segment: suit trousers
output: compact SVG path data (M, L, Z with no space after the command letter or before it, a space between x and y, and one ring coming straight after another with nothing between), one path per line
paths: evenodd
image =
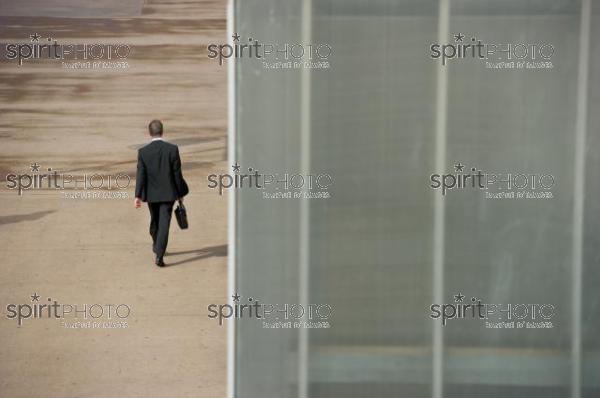
M149 202L148 205L150 212L150 227L149 231L153 241L153 249L157 256L158 257L162 258L165 254L168 242L169 230L174 202Z

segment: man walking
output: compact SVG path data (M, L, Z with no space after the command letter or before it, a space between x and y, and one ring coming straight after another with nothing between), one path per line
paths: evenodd
M161 267L165 266L163 259L167 246L172 210L175 201L180 200L190 192L182 174L180 156L177 146L163 141L163 126L160 120L152 120L149 125L150 143L139 149L138 154L137 171L134 208L140 208L142 202L148 202L150 213L150 232L153 242L153 250L156 256L155 264Z

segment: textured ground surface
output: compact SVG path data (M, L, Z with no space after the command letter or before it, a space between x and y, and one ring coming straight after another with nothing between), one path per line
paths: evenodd
M226 302L226 200L206 188L206 175L226 168L226 71L205 58L207 43L225 41L225 3L221 1L162 1L87 2L86 19L49 17L48 2L38 9L0 6L0 42L5 43L28 43L30 34L38 33L65 43L128 43L131 47L128 70L65 70L57 62L27 62L19 68L14 61L0 60L0 236L2 259L0 270L0 342L0 396L9 398L37 396L58 397L223 397L225 393L226 330L206 319L206 304ZM145 142L147 122L156 117L164 120L167 139L179 145L191 193L187 200L191 229L183 232L173 224L166 269L154 267L150 245L147 209L134 210L131 199L67 199L57 190L29 190L21 196L6 187L5 178L8 173L30 173L31 162L78 176L96 173L134 175L136 149ZM7 304L32 304L32 294L37 293L42 303L50 297L62 304L127 304L131 309L127 329L67 329L56 319L29 319L19 328L15 320L7 319ZM74 3L66 0L56 4L66 10ZM78 16L71 10L64 15Z

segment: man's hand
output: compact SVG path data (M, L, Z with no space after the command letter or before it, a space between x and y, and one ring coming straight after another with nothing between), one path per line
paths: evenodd
M134 201L134 205L136 209L141 207L142 201L141 199L136 197Z

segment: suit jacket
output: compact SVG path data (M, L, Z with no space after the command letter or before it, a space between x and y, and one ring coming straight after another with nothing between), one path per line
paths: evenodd
M139 149L138 156L135 196L142 199L145 202L173 202L189 193L189 188L182 175L180 155L177 146L161 140L155 140Z

